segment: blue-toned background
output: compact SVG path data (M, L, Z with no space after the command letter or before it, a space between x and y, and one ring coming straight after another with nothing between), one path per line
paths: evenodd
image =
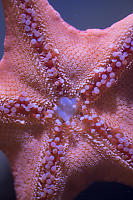
M58 11L59 11L64 20L76 27L83 30L90 28L104 28L125 17L129 14L133 12L133 0L48 0L54 7ZM133 200L133 190L130 188L119 184L111 183L99 183L91 186L84 192L79 195L76 200L96 200L94 199L103 200L129 200L127 199ZM2 152L0 152L0 200L10 200L15 199L14 194L12 188L12 177L10 173L8 161ZM0 2L0 59L3 54L3 42L5 33L4 30L4 18L2 10L1 1Z

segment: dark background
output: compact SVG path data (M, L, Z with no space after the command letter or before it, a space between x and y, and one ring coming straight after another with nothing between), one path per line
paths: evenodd
M107 27L125 17L129 14L133 13L133 0L49 0L50 4L52 4L55 9L60 13L64 20L79 29L84 30L90 28L103 28ZM124 185L115 183L104 183L96 183L91 186L86 190L80 194L75 200L97 200L95 199L102 200L133 200L133 189ZM0 200L15 200L15 197L13 189L13 181L8 160L7 159L4 154L0 150ZM4 16L2 11L1 0L0 1L0 59L3 54L3 44L5 32L4 29Z

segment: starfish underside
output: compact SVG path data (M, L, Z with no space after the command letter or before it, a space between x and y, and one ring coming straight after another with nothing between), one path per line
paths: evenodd
M5 51L4 56L0 63L0 147L6 154L9 159L15 179L15 186L18 200L40 199L45 200L60 199L64 200L71 199L86 187L96 181L114 181L121 182L128 185L133 186L133 94L133 70L132 66L133 58L133 15L130 15L119 22L104 30L97 29L93 30L80 31L69 25L62 20L60 16L49 4L46 0L3 0L6 22L6 28Z

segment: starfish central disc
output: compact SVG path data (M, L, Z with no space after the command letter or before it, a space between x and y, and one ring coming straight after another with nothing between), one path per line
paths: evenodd
M74 114L76 110L76 99L74 98L70 99L67 97L62 97L59 99L59 103L57 107L57 113L59 116L60 117L65 121L69 121L70 119Z

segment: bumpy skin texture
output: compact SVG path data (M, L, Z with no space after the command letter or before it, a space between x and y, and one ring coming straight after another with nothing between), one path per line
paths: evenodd
M4 56L0 63L0 147L6 154L10 161L15 181L15 186L18 200L43 199L47 200L51 199L60 199L64 200L71 199L86 187L96 181L114 181L121 182L128 185L133 186L133 86L133 69L132 65L133 57L133 15L130 15L121 21L104 30L92 30L80 31L69 25L62 20L60 16L49 4L46 0L3 0L4 9L6 20L6 28L5 51Z

